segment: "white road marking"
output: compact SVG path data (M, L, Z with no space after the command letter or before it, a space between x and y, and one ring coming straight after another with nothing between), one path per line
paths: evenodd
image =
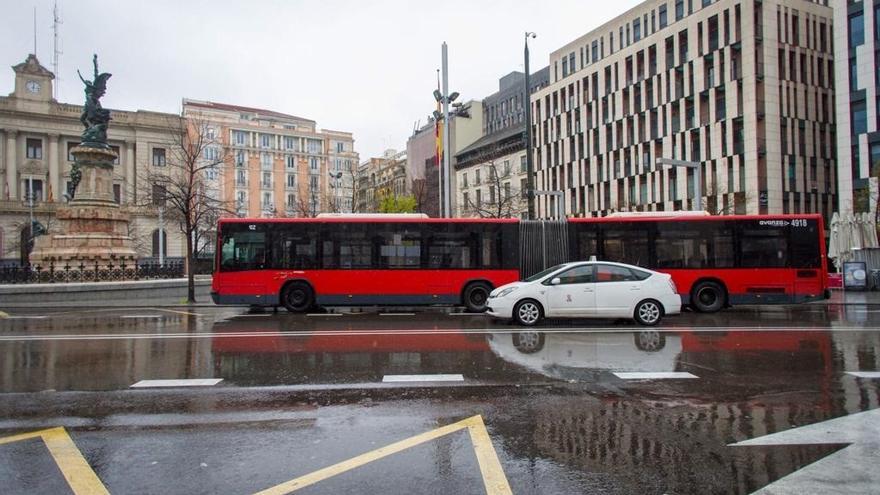
M7 341L99 340L156 339L224 338L287 337L343 336L424 335L465 334L472 335L491 334L508 335L520 332L524 330L504 328L470 329L455 328L443 329L431 328L364 330L323 330L319 331L213 332L178 333L132 333L88 334L46 334L0 335L0 342ZM787 327L727 327L658 328L654 330L663 333L690 333L694 332L715 333L728 333L732 331L755 332L863 332L880 333L880 327L813 327L809 328ZM543 334L628 334L639 333L637 329L624 329L620 327L601 327L575 328L540 329Z
M616 372L612 373L619 378L627 380L667 379L695 379L699 377L687 372Z
M379 313L379 316L413 316L416 314L414 313Z
M464 381L463 375L459 374L416 374L414 375L385 375L383 378L383 383L408 382L439 382Z
M246 317L268 317L273 316L272 314L264 313L257 313L255 314L244 314L234 315L233 318Z
M175 387L213 386L221 382L224 379L175 379L153 380L142 380L130 386L130 388L152 388Z
M810 464L760 489L752 494L795 494L814 493L853 494L876 493L880 482L880 470L875 468L880 462L880 409L875 409L775 433L732 444L734 446L845 444L849 445Z
M44 319L48 318L48 316L42 315L38 316L24 315L10 315L10 316L3 318L6 319L14 320L19 319L21 320L26 319Z
M335 317L342 316L342 314L340 313L310 313L305 315L308 317Z
M160 315L122 315L121 318L128 319L159 319L163 317Z
M158 311L171 313L176 314L181 314L200 317L205 316L207 316L204 314L196 313L178 310L174 310L158 308L149 308L147 309Z
M461 312L457 312L455 313L449 313L449 315L454 316L479 316L486 315L486 313L479 313Z
M880 378L880 371L861 371L857 372L847 372L845 373L860 378Z

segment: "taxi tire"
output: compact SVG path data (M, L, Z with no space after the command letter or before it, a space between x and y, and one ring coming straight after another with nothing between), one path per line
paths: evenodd
M526 354L532 354L538 352L543 349L545 342L545 337L543 332L531 331L525 331L512 334L512 341L515 348L520 352Z
M315 298L313 290L310 285L304 282L291 282L284 287L281 296L281 302L290 313L304 313L313 307Z
M663 312L663 306L658 301L651 299L646 299L637 304L634 311L634 318L637 323L644 326L656 326L662 320Z
M528 327L535 326L543 317L543 309L539 303L532 299L525 299L516 303L514 307L512 316L514 321L519 325ZM536 311L537 313L535 320L523 320L520 314L520 310L527 304L529 308L533 308L533 310L527 312L532 315Z

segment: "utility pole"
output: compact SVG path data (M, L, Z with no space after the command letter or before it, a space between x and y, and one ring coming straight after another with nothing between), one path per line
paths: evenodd
M53 98L58 100L60 81L61 81L60 66L60 56L62 53L59 46L59 26L62 22L58 8L57 0L54 2L53 15L53 69L55 76L53 87Z
M524 97L525 119L525 142L527 173L527 180L526 184L527 190L528 219L535 219L535 199L534 166L531 145L532 141L531 132L531 114L530 109L529 54L528 41L529 37L535 38L536 34L532 32L525 32L524 60L524 66L525 76L524 80L525 88Z
M445 219L451 217L451 194L450 167L450 144L449 105L450 101L448 97L448 51L446 42L442 43L442 92L444 96L442 100L442 108L444 121L443 126L443 159L441 176L442 180L443 200L443 206L442 215Z

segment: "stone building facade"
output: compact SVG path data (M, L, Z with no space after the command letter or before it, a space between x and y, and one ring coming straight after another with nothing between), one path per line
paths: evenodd
M851 212L876 211L880 191L877 182L880 177L880 99L877 92L880 87L880 66L878 54L880 47L880 0L865 0L860 2L844 1L834 2L834 55L838 62L835 66L838 170L839 184L839 208L841 212Z
M58 102L52 98L53 73L41 65L32 53L24 62L14 66L14 91L6 97L0 97L0 210L0 263L21 263L28 257L22 248L28 236L25 230L31 216L52 231L56 207L66 200L65 193L71 190L70 175L73 159L68 151L79 143L83 127L79 119L83 106ZM132 214L131 233L141 259L158 256L159 222L157 210L149 205L149 199L139 194L138 173L161 162L173 143L168 134L170 125L180 116L141 110L135 111L111 110L112 120L108 130L108 142L119 157L113 172L113 190L116 201ZM173 258L183 256L183 238L176 226L165 225L165 254Z
M352 133L318 129L315 121L274 111L220 103L183 99L184 117L202 121L217 143L216 156L222 156L225 164L218 174L215 186L217 198L229 205L229 209L240 216L259 217L295 217L312 216L324 212L352 212L354 183L358 165L358 155L354 150L354 139Z
M403 197L412 194L411 188L407 186L406 173L407 156L405 151L398 151L391 149L386 151L381 158L372 158L361 165L358 177L359 182L357 199L358 213L373 213L378 212L382 197L389 196Z
M566 215L601 215L620 210L659 210L704 209L718 213L747 213L752 214L820 212L828 216L836 204L833 91L832 12L828 5L805 0L651 0L643 3L555 51L550 55L550 85L532 96L534 149L537 189L564 191ZM699 162L704 197L694 200L694 168L656 167L658 157ZM538 197L538 213L545 218L557 211L556 197Z

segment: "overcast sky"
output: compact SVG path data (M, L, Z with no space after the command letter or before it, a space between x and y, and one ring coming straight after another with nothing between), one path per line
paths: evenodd
M91 53L98 52L100 69L113 74L103 101L104 107L129 110L142 109L178 113L183 97L264 108L312 119L322 128L353 132L362 162L388 148L403 149L416 121L423 123L434 108L433 96L443 40L449 44L450 90L460 92L462 99L481 99L497 90L498 78L513 70L522 70L523 32L536 31L539 37L530 41L532 71L547 66L549 53L639 3L634 0L603 2L594 0L418 1L397 0L205 1L158 0L140 1L58 0L62 18L61 30L60 101L82 104L82 86L75 71L91 72ZM33 15L36 7L37 55L42 64L52 71L52 0L18 0L5 3L0 28L0 69L23 62L34 46ZM0 94L12 93L14 81L12 71L0 72Z

